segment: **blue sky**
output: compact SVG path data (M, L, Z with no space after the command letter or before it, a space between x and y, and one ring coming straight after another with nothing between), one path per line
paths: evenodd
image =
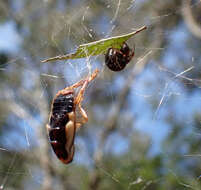
M6 51L15 53L19 50L22 40L20 36L16 31L15 27L15 23L11 21L9 22L7 22L0 24L0 51Z

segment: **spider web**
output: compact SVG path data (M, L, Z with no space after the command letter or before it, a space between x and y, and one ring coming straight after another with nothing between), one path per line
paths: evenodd
M13 50L9 53L13 58L0 65L0 71L3 77L0 104L2 112L0 119L2 126L1 130L2 140L0 151L2 157L9 160L5 165L1 164L0 169L1 176L0 189L6 189L11 186L15 187L16 181L20 175L24 189L34 189L38 188L45 189L48 182L61 177L59 181L53 185L52 189L64 189L67 184L80 190L75 183L74 171L79 171L76 167L82 166L87 168L92 177L89 183L93 184L93 180L98 179L98 175L103 176L117 187L125 189L137 188L139 184L142 189L149 189L152 185L161 183L167 180L164 176L148 179L137 171L144 169L145 165L136 166L132 173L127 172L126 183L120 170L111 169L107 164L108 155L115 162L118 157L125 159L125 167L141 158L144 154L137 149L149 150L145 156L147 160L151 160L157 155L163 154L162 158L166 160L166 171L176 182L180 188L187 188L196 189L194 184L184 180L178 173L184 170L184 173L199 183L199 175L195 172L186 173L182 166L172 167L171 164L174 160L174 150L180 146L178 157L182 157L182 164L195 161L199 168L200 158L200 148L188 149L193 139L200 140L200 102L200 93L199 66L200 58L195 49L188 50L187 38L196 43L184 23L178 23L173 30L162 30L164 23L182 14L183 8L177 7L173 10L154 16L149 8L146 15L142 8L146 1L128 1L114 0L100 3L101 11L106 10L110 16L106 18L91 9L98 3L89 1L71 4L70 17L68 17L63 9L65 4L62 0L57 6L58 13L51 17L54 22L50 40L43 35L40 27L41 37L39 42L28 48L31 55L27 55L25 49L19 45L19 50ZM50 104L57 91L74 83L92 73L95 68L99 68L100 73L97 79L90 84L85 94L84 107L89 117L89 122L83 128L78 131L75 142L76 146L76 152L73 164L63 168L69 171L68 178L74 182L65 184L62 180L64 174L52 175L48 170L60 171L61 164L50 150L44 153L47 148L45 131L45 127L50 109ZM147 35L157 39L152 40L147 36L147 44L143 46L143 38L137 36L128 42L130 47L135 47L136 53L135 57L122 73L112 73L104 64L104 56L89 57L80 60L41 64L42 57L41 52L45 53L44 48L53 51L55 55L65 54L74 50L78 45L92 41L129 32L145 24L148 26ZM160 35L162 39L167 39L171 42L165 45L155 37ZM26 2L20 1L19 5L14 5L16 13ZM39 3L35 8L48 6L48 0ZM200 1L195 1L191 6L192 10L200 6ZM41 166L48 161L55 166L47 168ZM44 13L43 21L49 21L49 15ZM176 129L181 131L182 135L173 136ZM161 59L155 59L156 54L162 54ZM19 170L19 163L22 163L23 169ZM132 143L140 145L134 148ZM166 147L162 148L165 141L167 143ZM80 28L76 29L78 20ZM132 155L131 150L138 155ZM129 13L136 17L129 17ZM26 17L27 12L21 15ZM167 146L176 146L171 149ZM126 160L124 155L129 155ZM154 32L151 28L157 28ZM43 26L48 26L46 22Z

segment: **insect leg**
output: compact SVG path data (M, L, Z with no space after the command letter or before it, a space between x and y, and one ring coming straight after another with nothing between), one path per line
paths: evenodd
M57 96L61 94L64 94L69 93L70 90L75 90L73 89L77 88L81 86L85 86L83 85L87 82L85 81L89 81L87 83L93 80L97 75L99 71L97 68L92 75L87 79L83 79L76 83L68 87L64 88L64 89L59 91L56 95Z
M78 121L76 121L76 131L84 124L88 122L88 117L86 112L82 107L81 108L79 104L79 110L81 114L82 118Z
M63 89L64 90L57 91L59 92L55 95L57 96L62 94L63 95L70 93L68 92L71 91L75 88L79 88L78 87L83 85L85 81L86 80L82 80L70 86Z
M79 92L75 100L75 104L76 104L80 105L81 108L81 105L81 104L83 100L84 93L89 82L90 82L95 79L95 78L97 75L99 71L100 70L96 69L89 78L83 81L82 87Z
M87 87L88 83L92 81L97 75L99 71L97 68L88 79L88 80L85 81L77 96L75 100L75 104L78 105L79 110L81 114L82 118L80 121L76 121L76 130L80 128L84 123L88 122L88 117L86 112L82 107L82 103L84 95L84 93Z

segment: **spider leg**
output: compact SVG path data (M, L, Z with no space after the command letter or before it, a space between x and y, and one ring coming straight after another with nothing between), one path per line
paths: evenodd
M128 61L129 62L134 56L135 55L135 51L133 50L129 56Z
M129 54L127 58L127 60L129 63L134 56L135 54L135 45L134 48L130 50Z
M134 47L131 52L130 59L132 59L132 58L135 54L135 45L134 43Z
M114 55L115 62L118 66L119 68L120 66L118 59L118 56L116 56L116 51ZM119 50L119 52L120 52L120 51Z

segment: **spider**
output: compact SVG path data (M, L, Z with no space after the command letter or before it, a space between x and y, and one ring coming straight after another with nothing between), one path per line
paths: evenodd
M72 162L75 150L74 145L75 131L88 121L88 117L85 111L82 107L82 103L85 90L90 82L95 79L99 71L96 70L87 78L79 81L71 86L65 88L57 93L52 102L50 115L49 120L49 124L46 125L47 130L49 135L49 139L52 147L59 160L65 164ZM77 106L82 117L78 122L76 115L76 110ZM74 91L77 87L81 87L76 96Z
M105 56L105 62L109 69L113 71L120 71L124 69L125 67L131 60L134 55L134 49L130 49L128 45L124 42L120 50L118 49L113 48L109 48Z

